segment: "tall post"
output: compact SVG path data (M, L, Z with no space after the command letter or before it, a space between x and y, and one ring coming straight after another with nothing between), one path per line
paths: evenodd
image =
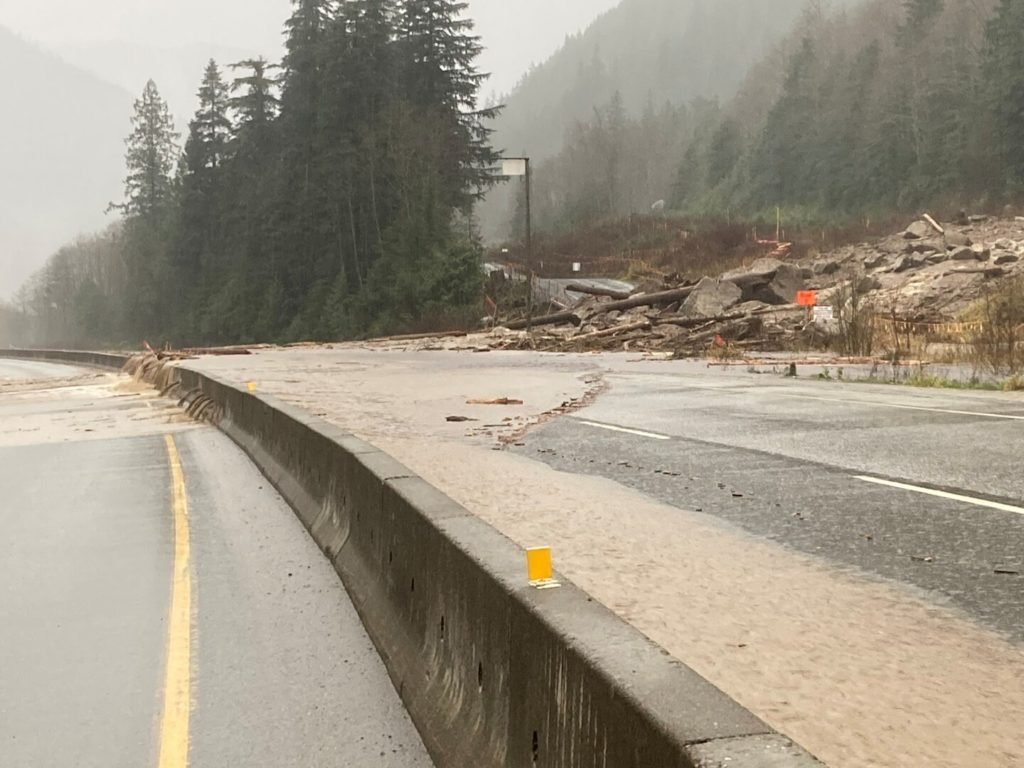
M525 160L526 208L526 236L528 291L527 333L531 332L534 310L534 270L532 236L531 199L531 177L530 160L527 156Z

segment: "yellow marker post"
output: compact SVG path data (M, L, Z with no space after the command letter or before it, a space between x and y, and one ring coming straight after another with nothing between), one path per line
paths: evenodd
M538 589L547 589L556 588L561 585L553 579L552 555L550 547L527 548L526 555L528 580L531 586Z
M254 393L257 388L257 384L255 381L251 381L246 384L249 393Z

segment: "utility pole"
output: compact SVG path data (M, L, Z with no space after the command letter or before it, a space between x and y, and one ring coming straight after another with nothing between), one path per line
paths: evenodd
M525 177L526 191L525 195L526 205L526 233L527 267L529 285L528 298L527 333L531 333L534 310L534 268L532 234L531 203L531 178L530 158L525 159Z
M525 181L525 198L526 208L525 212L526 234L526 265L528 288L527 313L527 331L531 331L534 311L534 267L532 233L531 188L532 177L529 157L511 157L502 159L502 175L507 178L518 177L523 177Z

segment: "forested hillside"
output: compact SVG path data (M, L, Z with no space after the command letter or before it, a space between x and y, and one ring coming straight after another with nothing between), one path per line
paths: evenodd
M128 171L121 226L59 252L24 291L20 300L42 341L52 344L169 339L179 343L226 342L352 335L439 325L467 313L478 318L481 285L480 250L468 216L496 161L484 123L491 113L477 108L479 45L456 0L299 0L287 25L287 55L279 68L259 59L242 63L227 73L211 61L198 89L199 107L181 138L155 82L150 82L136 104L127 156Z
M791 29L807 4L807 0L626 0L599 18L583 33L568 39L559 53L524 76L518 87L504 99L505 108L495 124L494 145L512 154L527 153L539 164L562 151L575 152L580 141L598 141L597 137L581 135L589 125L600 123L613 132L619 130L618 120L644 118L644 136L637 141L655 141L652 146L609 148L616 156L597 161L602 165L642 165L643 169L632 169L630 200L613 203L614 210L646 209L664 194L666 165L674 165L693 121L679 111L696 100L714 103L730 99L752 66L770 52ZM486 234L493 239L508 237L512 203L509 189L498 188L480 214ZM557 206L576 207L577 192L552 191ZM548 226L565 217L562 212L551 214L542 206L541 226ZM571 186L589 186L592 180L580 179ZM660 124L654 136L654 116ZM853 0L834 0L841 6Z
M0 130L0 299L16 289L56 248L83 231L103 226L105 207L119 189L119 159L123 151L122 136L131 102L130 95L44 52L0 26L0 67L8 74Z
M640 119L632 118L616 96L573 129L565 150L537 172L538 221L548 229L569 229L604 217L645 210L658 198L667 198L670 207L699 215L753 217L782 208L789 219L824 222L909 211L922 206L996 208L1021 197L1024 180L1024 0L869 0L846 12L812 2L784 43L751 70L734 99L721 105L701 99L679 108L648 110Z
M211 63L198 90L199 108L179 137L155 83L136 104L122 223L59 251L20 293L18 311L0 307L0 327L30 324L45 343L135 342L141 337L187 343L280 340L422 330L479 318L480 248L471 215L501 148L535 158L534 219L540 230L569 231L651 208L654 203L697 217L738 221L769 217L818 226L923 210L996 209L1024 202L1024 0L626 0L521 83L490 136L493 113L477 105L482 78L474 65L481 48L457 0L298 0L287 24L287 54L280 66L255 59L228 70ZM69 117L38 128L44 151L62 152L82 114L69 108ZM513 184L505 185L505 205L487 208L507 224L514 215ZM15 109L13 122L29 132L33 114ZM5 146L16 169L34 157ZM66 190L50 179L55 200ZM25 104L40 96L18 92Z
M556 153L564 145L565 133L576 121L592 118L594 107L607 104L616 93L620 94L625 112L638 116L647 104L684 104L698 97L730 99L749 69L789 31L807 0L640 0L625 0L595 21L583 34L569 38L558 53L525 75L518 87L503 100L506 108L495 124L497 145L516 153L526 150L539 161Z
M793 37L775 78L766 69L754 74L742 94L689 148L680 169L674 198L680 207L717 212L727 205L750 213L774 205L803 210L806 215L833 216L912 209L927 204L945 206L1000 205L1024 190L1024 0L907 0L902 4L872 0L850 16L813 16ZM771 104L753 110L747 93L777 92Z

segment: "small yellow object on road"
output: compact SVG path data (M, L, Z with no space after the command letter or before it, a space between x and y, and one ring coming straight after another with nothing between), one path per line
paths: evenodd
M257 383L254 381L249 381L246 386L249 393L254 393L257 388Z
M553 578L552 556L550 547L529 548L526 553L527 559L528 580L530 585L538 589L546 589L555 588L561 586Z

